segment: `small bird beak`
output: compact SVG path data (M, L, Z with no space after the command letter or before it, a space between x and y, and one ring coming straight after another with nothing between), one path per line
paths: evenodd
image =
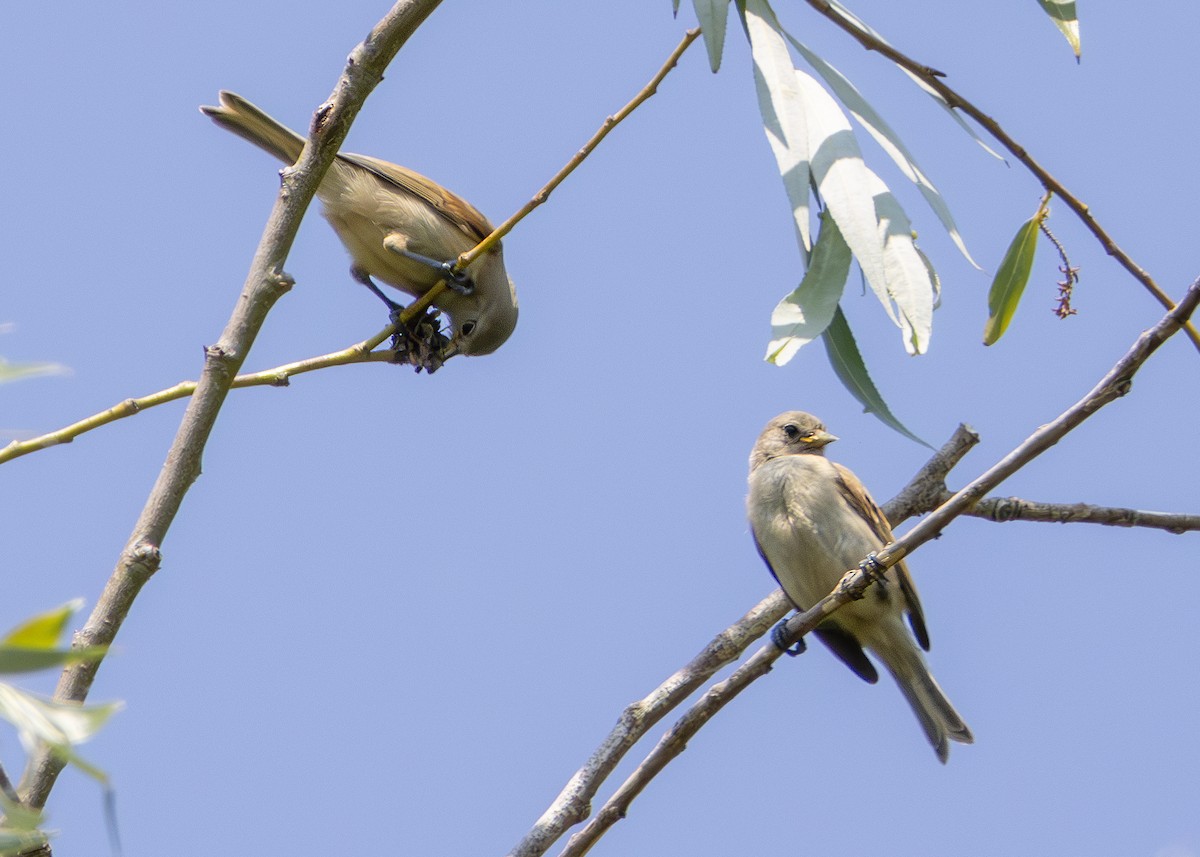
M448 359L461 353L459 343L455 340L451 340L441 351L439 355L443 362Z
M839 438L823 430L815 433L810 437L806 439L806 443L813 448L821 448L839 439Z

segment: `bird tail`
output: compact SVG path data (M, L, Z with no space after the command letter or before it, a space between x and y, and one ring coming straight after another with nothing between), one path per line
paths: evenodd
M287 164L294 164L298 159L306 140L261 110L253 104L232 92L220 91L220 106L201 106L200 110L208 116L219 126L253 143Z
M943 764L947 761L949 752L948 740L969 744L974 742L972 733L931 674L921 652L913 644L892 650L885 662L918 720L939 759Z

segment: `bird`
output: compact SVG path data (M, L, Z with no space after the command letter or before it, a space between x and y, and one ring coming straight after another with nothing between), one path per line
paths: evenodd
M374 284L375 279L417 298L451 273L447 265L493 231L490 221L471 204L435 182L405 167L365 155L339 152L317 190L325 216L345 246L352 260L351 274L388 304L395 321L401 308ZM507 274L500 245L496 244L433 301L450 318L451 337L441 344L440 361L456 354L472 356L492 353L509 339L517 323L518 307L515 286ZM251 142L290 166L299 159L305 139L236 93L220 91L218 105L199 108L219 126Z
M833 591L845 573L895 539L885 516L854 472L826 458L825 447L837 439L816 416L800 411L786 411L769 421L755 443L749 461L747 513L757 550L794 607L803 612ZM864 597L843 606L813 632L848 668L870 684L878 681L878 671L866 652L878 659L895 680L942 764L948 760L950 741L973 744L973 734L930 673L924 654L930 646L924 615L910 571L901 560L866 590Z

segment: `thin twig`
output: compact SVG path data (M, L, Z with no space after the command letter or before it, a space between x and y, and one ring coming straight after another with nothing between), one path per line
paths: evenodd
M148 409L193 395L198 385L198 381L185 381L143 397L127 399L108 409L52 432L22 441L14 441L0 450L0 464L36 451L71 442L77 437L102 426L140 413ZM257 372L237 375L231 384L231 389L258 386L287 386L291 377L324 368L368 362L388 362L395 358L391 350L377 351L372 350L395 332L395 325L390 325L373 337L341 350L293 362ZM408 311L415 303L402 314L401 323L408 321Z
M308 205L369 92L378 84L387 65L424 19L439 5L440 0L400 0L352 52L331 97L315 114L310 137L297 164L282 171L282 185L236 306L217 344L207 348L204 369L164 465L110 579L83 629L74 636L73 647L110 645L140 590L161 565L160 547L192 483L199 476L201 456L230 387L273 304L291 284L281 270ZM41 808L65 763L50 750L40 746L31 756L18 792L29 807ZM61 676L54 698L58 701L83 702L89 691L101 661L96 660L70 665Z
M1051 423L1041 427L1004 458L901 537L877 553L876 566L848 571L834 591L812 608L787 620L786 636L793 642L812 630L843 605L859 598L882 568L889 567L938 534L954 518L967 512L984 494L1052 446L1099 409L1129 392L1133 376L1155 350L1181 327L1200 302L1200 278L1189 289L1182 301L1152 328L1144 333L1090 392ZM639 766L585 826L569 840L559 857L582 857L606 832L625 816L633 800L666 765L685 750L690 739L731 700L754 681L767 673L783 651L772 644L763 646L728 678L712 686L664 735ZM963 451L971 445L969 436L958 446ZM954 450L947 453L946 460L959 453Z
M501 240L512 228L537 207L546 202L550 195L591 153L608 134L615 127L655 93L659 84L675 66L682 55L700 33L699 27L688 31L660 69L637 95L617 113L606 118L600 128L551 180L526 204L498 227L476 247L458 257L455 267L461 270Z
M865 49L879 53L919 78L923 83L938 93L951 108L958 108L971 117L1038 178L1045 189L1053 192L1062 199L1099 241L1107 253L1118 261L1165 309L1172 310L1175 305L1148 273L1123 250L1093 216L1088 206L1076 197L1038 162L993 119L944 82L945 74L914 60L879 38L843 17L827 0L806 0L810 6L857 40ZM1184 327L1186 334L1200 351L1200 331L1189 321Z
M1111 526L1160 529L1177 534L1200 531L1200 515L1140 510L1118 507L1105 507L1082 503L1063 504L1033 501L1015 497L989 497L981 500L963 514L996 522L1021 521L1059 523L1087 523ZM940 502L947 502L954 494L946 489Z
M527 203L472 249L458 257L456 268L464 268L506 236L523 218L548 199L550 194L590 155L609 132L656 92L658 86L678 61L683 52L699 35L699 29L689 30L662 67L639 93L619 111L605 120L601 127L551 180ZM195 381L186 381L147 396L127 399L112 407L55 431L26 440L12 442L0 450L0 464L40 450L70 442L84 433L159 405L193 395L199 383ZM230 388L258 386L286 386L290 377L327 367L367 362L385 362L393 359L393 352L373 350L396 331L397 325L390 325L371 338L341 350L249 374L235 376ZM443 279L405 308L398 322L402 324L421 314L448 285Z
M1112 526L1160 529L1177 534L1200 531L1200 515L1139 510L1129 508L1100 506L1084 503L1049 503L1014 497L986 497L962 514L1001 523L1015 521L1054 523L1085 523ZM978 435L969 427L960 425L953 436L892 500L881 506L893 527L908 518L925 514L947 502L955 493L947 489L946 478L949 472L978 441Z

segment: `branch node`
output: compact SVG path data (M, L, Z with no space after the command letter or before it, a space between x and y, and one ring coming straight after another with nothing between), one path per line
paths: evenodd
M319 134L324 132L326 128L334 107L333 103L327 100L323 103L315 110L311 126L311 130L313 134ZM347 60L349 65L354 65L354 59L353 54Z
M292 289L295 284L295 280L291 275L284 271L274 271L268 275L267 284L273 293L272 300L277 299Z
M222 379L225 384L232 379L237 361L234 353L221 344L205 346L204 352L207 369Z
M871 573L862 566L866 565L865 561L860 567L846 572L839 581L837 585L837 591L845 595L852 600L861 600L865 595L866 588L872 581Z
M150 578L161 567L162 559L162 554L159 547L144 541L138 541L126 553L126 565L130 572L144 581Z

